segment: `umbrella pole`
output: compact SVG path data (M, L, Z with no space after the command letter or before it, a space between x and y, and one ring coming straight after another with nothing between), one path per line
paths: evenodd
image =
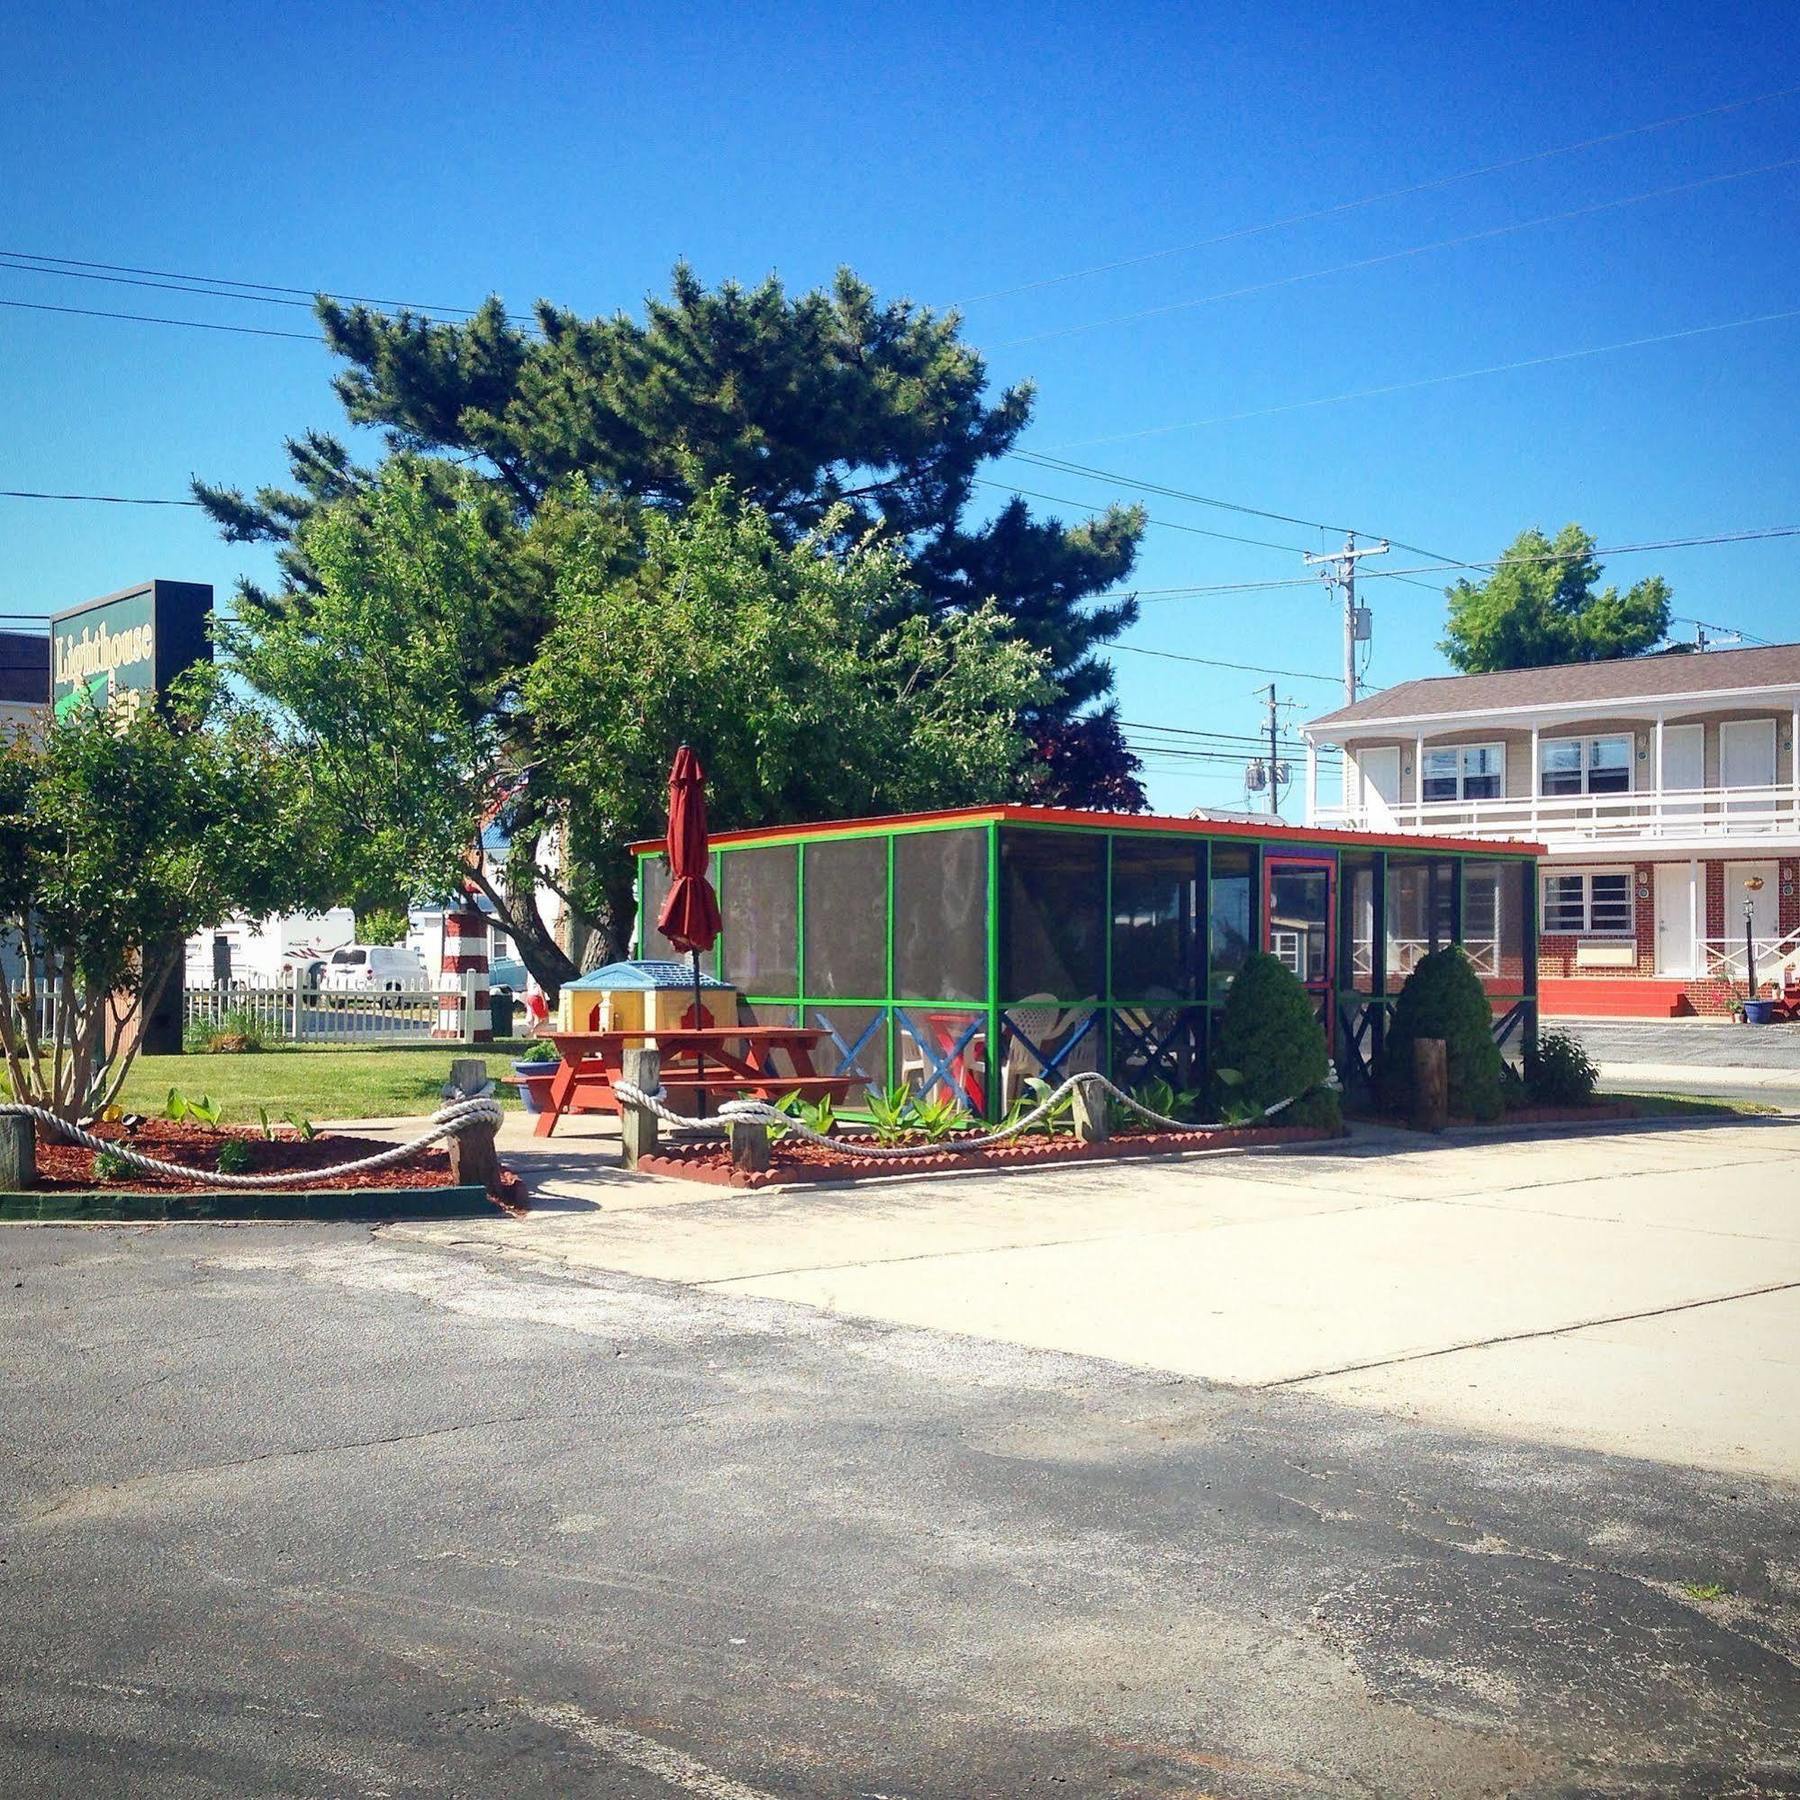
M702 1008L701 993L701 978L699 964L699 949L691 950L693 984L695 1029L702 1029L705 1016ZM697 1048L696 1073L704 1081L704 1046ZM702 1085L697 1091L699 1116L704 1117L706 1110L706 1090Z

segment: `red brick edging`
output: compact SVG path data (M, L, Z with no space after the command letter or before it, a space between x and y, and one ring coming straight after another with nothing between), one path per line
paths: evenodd
M831 1160L779 1163L767 1171L749 1172L729 1166L722 1146L711 1144L674 1147L640 1160L638 1171L742 1189L811 1181L842 1181L917 1172L937 1173L981 1169L1001 1169L1037 1163L1100 1160L1228 1147L1246 1147L1319 1141L1343 1134L1323 1127L1267 1127L1154 1133L1116 1137L1099 1146L1072 1138L1036 1139L974 1151L943 1150L902 1160L857 1155L847 1144L844 1154Z

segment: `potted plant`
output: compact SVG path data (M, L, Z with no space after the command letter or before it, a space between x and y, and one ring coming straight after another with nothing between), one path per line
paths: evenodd
M537 1113L548 1109L549 1089L560 1058L555 1044L547 1040L540 1040L532 1044L512 1065L514 1083L519 1089L522 1105L527 1112Z

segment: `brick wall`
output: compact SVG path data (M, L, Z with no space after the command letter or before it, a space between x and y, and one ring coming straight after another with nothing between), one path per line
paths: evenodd
M1656 950L1654 880L1652 865L1643 862L1633 866L1635 963L1607 968L1577 967L1576 949L1584 940L1617 944L1619 939L1587 940L1573 934L1543 933L1539 941L1539 978L1628 978L1654 974Z

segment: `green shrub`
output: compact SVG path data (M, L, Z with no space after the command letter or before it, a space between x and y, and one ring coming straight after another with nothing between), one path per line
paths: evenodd
M561 1059L556 1043L546 1038L533 1040L522 1053L517 1060L523 1063L540 1064L554 1063Z
M1411 1110L1414 1091L1413 1045L1417 1039L1442 1038L1446 1045L1449 1111L1453 1116L1492 1121L1503 1114L1502 1058L1493 1038L1493 1008L1470 961L1460 947L1450 946L1423 957L1405 982L1390 1016L1379 1079L1380 1096L1387 1110L1403 1114Z
M116 1182L130 1179L137 1173L136 1168L120 1154L112 1150L101 1150L94 1153L92 1164L92 1172L95 1180L101 1182Z
M1564 1031L1551 1029L1540 1032L1534 1047L1528 1047L1525 1059L1525 1085L1531 1101L1545 1105L1579 1106L1593 1102L1599 1070L1579 1040Z
M1214 1069L1235 1071L1240 1079L1232 1085L1231 1101L1256 1112L1295 1095L1301 1097L1276 1116L1274 1123L1338 1128L1341 1118L1338 1093L1325 1085L1330 1069L1327 1043L1309 994L1289 969L1272 955L1252 955L1235 975L1227 995L1213 1051Z

